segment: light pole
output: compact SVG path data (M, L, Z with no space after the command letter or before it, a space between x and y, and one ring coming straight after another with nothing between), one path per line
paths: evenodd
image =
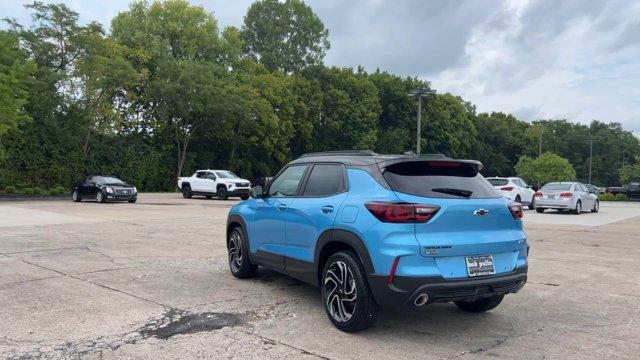
M531 123L540 125L539 138L539 156L541 156L542 148L542 138L544 125L545 125L551 122L548 120L538 120L540 121L535 121Z
M417 125L417 135L416 154L420 156L421 150L421 114L422 110L421 101L422 97L424 97L435 94L435 91L427 88L422 88L416 89L409 91L410 96L418 96L418 102Z
M593 142L599 140L590 139L585 141L588 142L589 142L590 146L589 161L589 168L588 179L588 183L591 184L592 174L592 158Z

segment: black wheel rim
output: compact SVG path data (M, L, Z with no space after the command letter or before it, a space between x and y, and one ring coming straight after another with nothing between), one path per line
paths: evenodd
M222 188L218 190L218 195L219 197L223 197L224 195L224 188L223 190Z
M229 248L229 262L231 269L234 273L239 271L242 264L242 256L243 256L242 252L241 239L240 234L236 231L231 234Z
M354 313L356 308L357 294L357 289L355 279L351 270L343 261L336 261L328 268L325 274L324 283L325 305L328 311L334 320L338 322L346 322L350 320Z

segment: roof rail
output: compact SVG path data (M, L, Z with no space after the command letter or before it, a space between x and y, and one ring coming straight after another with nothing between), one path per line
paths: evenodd
M312 157L317 156L336 156L334 155L343 156L375 156L380 155L371 150L342 150L338 151L329 151L319 152L307 153L300 156L300 158Z

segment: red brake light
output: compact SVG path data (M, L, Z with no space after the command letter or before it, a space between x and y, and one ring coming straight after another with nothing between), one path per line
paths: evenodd
M369 202L364 205L376 218L382 222L403 223L421 223L429 221L439 210L440 206L416 204L404 203L372 202Z
M509 191L512 191L513 189L513 187L509 186L507 187L503 187L499 190Z
M560 197L565 198L569 198L573 195L572 194L571 192L564 192L566 193L562 193L561 192Z
M522 204L514 202L508 205L510 211L512 215L515 219L520 219L522 218L524 214Z
M535 197L542 197L543 193L542 195L542 192L539 192L539 191L535 193Z

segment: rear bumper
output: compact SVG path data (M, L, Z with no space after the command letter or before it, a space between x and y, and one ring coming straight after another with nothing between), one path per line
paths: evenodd
M429 303L476 299L489 296L518 292L523 287L527 280L527 266L514 269L512 272L470 279L469 278L452 280L447 280L440 276L428 277L416 277L396 276L392 284L388 284L388 275L369 275L368 279L376 301L379 305L388 306L401 306L412 305L415 298L419 295L425 293L429 295Z

